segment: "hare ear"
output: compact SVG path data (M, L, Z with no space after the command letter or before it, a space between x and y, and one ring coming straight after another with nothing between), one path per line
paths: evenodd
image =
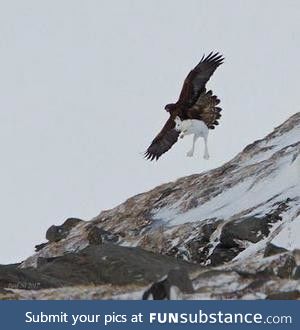
M176 116L175 118L175 122L181 122L180 118L178 117L180 116Z

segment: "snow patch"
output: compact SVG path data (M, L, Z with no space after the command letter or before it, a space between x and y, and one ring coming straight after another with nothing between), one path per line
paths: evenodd
M300 240L299 236L300 230L300 215L293 220L293 221L286 224L286 225L280 232L271 242L277 246L282 247L289 250L300 249Z

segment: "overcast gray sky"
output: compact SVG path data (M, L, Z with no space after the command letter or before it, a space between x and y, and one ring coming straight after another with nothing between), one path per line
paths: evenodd
M220 165L231 158L251 141L262 137L299 109L300 4L298 0L273 1L249 0L221 1L205 0L144 0L102 0L12 0L0 2L0 144L1 156L0 189L1 206L0 263L16 262L32 254L34 244L44 241L46 229L53 224L59 224L70 216L88 219L136 194L181 176L204 171ZM142 154L168 117L163 108L165 104L176 101L186 74L195 66L203 54L212 50L219 51L226 56L225 64L216 71L209 85L222 101L223 115L220 126L209 136L210 161L203 160L203 141L198 141L196 157L189 159L185 155L191 144L191 138L181 141L156 164L143 160Z

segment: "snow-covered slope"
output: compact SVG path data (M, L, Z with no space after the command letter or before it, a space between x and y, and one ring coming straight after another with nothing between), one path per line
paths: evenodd
M146 250L194 262L206 267L213 266L221 269L245 271L263 269L273 263L279 267L279 262L270 259L276 248L281 247L291 251L300 248L299 230L300 226L300 113L296 113L266 137L248 146L232 160L220 167L210 171L181 178L174 182L167 183L131 198L122 204L110 210L102 211L98 216L87 222L80 222L62 239L49 243L22 263L22 267L36 266L39 257L50 257L59 256L71 251L78 251L90 245L91 230L99 229L103 241L109 241L122 246L138 246Z

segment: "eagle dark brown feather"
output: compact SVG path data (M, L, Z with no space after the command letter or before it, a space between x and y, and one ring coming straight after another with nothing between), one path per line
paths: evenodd
M184 82L179 98L178 103L187 105L192 106L197 100L200 94L205 91L205 86L208 81L219 65L220 66L223 62L224 58L218 53L213 54L212 51L207 57L203 57L194 69L190 71Z
M145 158L151 160L157 160L162 154L166 152L177 142L180 132L176 131L174 127L175 127L175 125L174 116L170 116L170 117L160 132L154 139L149 147L145 153Z
M153 141L145 153L145 158L151 160L157 160L161 155L169 150L177 141L180 133L175 130L175 123L174 119L179 116L181 120L192 119L202 120L210 129L214 129L216 124L218 126L218 120L221 116L221 108L217 107L220 101L211 91L206 92L205 86L213 73L223 62L224 58L218 53L211 52L208 56L202 58L195 68L189 73L184 82L178 101L175 103L166 105L165 109L169 112L170 116L163 128Z
M218 96L213 95L212 91L201 93L194 105L186 111L186 116L191 119L195 119L202 120L210 129L214 129L219 123L218 121L221 117L221 108L216 106L221 102L217 97Z

